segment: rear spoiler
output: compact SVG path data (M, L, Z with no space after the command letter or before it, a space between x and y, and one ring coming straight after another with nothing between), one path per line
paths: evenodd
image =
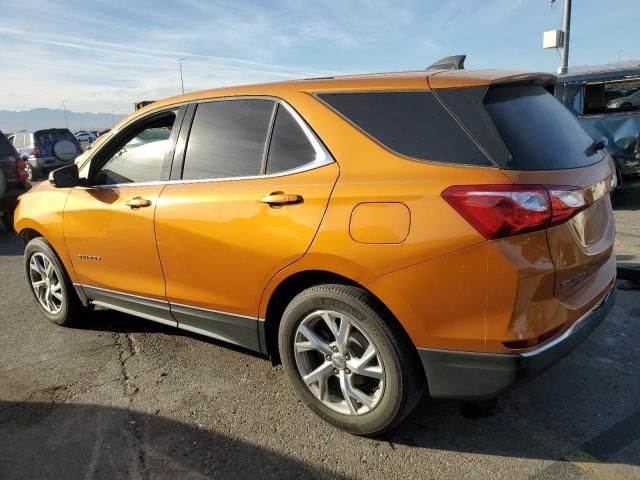
M508 85L537 85L545 87L552 87L557 83L557 78L555 75L547 73L536 72L534 73L528 73L512 75L498 78L489 82L489 84L493 86Z

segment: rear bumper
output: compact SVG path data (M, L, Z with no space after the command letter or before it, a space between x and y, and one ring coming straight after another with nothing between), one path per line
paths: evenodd
M507 390L518 382L533 378L555 364L592 333L595 328L600 324L612 308L615 297L615 281L604 297L586 314L578 320L563 334L534 350L516 354L500 354L427 349L419 348L418 352L426 373L431 396L439 398L492 398Z

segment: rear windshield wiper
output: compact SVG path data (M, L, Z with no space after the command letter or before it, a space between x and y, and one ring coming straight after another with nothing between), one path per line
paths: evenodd
M595 154L600 150L604 150L608 143L608 139L603 136L589 145L585 150L585 154L588 156L591 156Z

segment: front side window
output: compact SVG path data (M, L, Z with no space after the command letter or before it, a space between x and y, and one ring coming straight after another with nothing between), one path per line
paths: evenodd
M170 138L176 115L174 111L145 123L142 128L120 140L114 139L117 143L115 153L112 149L108 150L112 152L97 174L93 183L97 185L107 185L156 181L164 180L166 162L170 162L170 155L172 151ZM106 144L104 148L110 148Z
M275 104L273 101L258 99L241 99L209 102L198 104L188 140L183 170L183 179L209 179L253 176L261 174L266 141Z
M316 152L302 128L288 110L284 106L279 106L277 111L273 128L267 161L266 173L271 174L294 169L314 161L316 158Z

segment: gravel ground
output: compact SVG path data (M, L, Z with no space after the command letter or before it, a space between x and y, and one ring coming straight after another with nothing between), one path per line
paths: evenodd
M640 478L640 323L640 291L619 291L615 307L604 324L576 350L547 373L501 398L496 408L487 415L460 402L424 399L415 411L396 431L382 439L365 439L347 435L323 423L296 399L281 367L274 368L265 358L219 343L115 312L99 311L88 317L81 328L67 329L51 325L40 316L26 286L22 264L22 245L11 233L0 232L0 479L151 478L389 478ZM630 199L622 201L617 212L619 261L640 263L640 209Z

